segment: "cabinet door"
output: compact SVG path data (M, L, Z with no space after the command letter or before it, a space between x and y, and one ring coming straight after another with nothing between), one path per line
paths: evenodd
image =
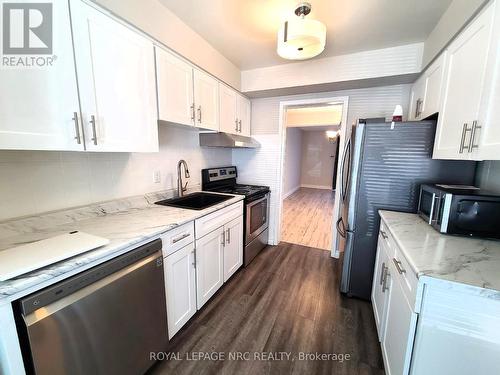
M454 40L447 50L448 54L444 83L443 99L438 121L433 157L439 159L470 159L468 148L471 141L471 133L473 122L477 120L480 102L483 89L492 21L492 7L489 6Z
M194 100L196 108L196 116L195 125L200 128L219 131L219 84L216 79L196 69L194 71Z
M196 256L197 304L199 310L215 293L223 284L223 259L224 237L224 228L222 227L196 240Z
M500 4L498 1L489 6L496 8L495 15L494 26L488 59L488 65L486 73L485 88L479 114L477 133L474 140L474 145L480 144L478 148L474 148L473 160L500 160L500 106L497 104L500 103L500 48L497 47L500 45Z
M80 111L75 70L68 3L64 1L52 2L53 12L53 46L52 55L46 55L50 58L56 57L51 66L39 68L35 67L30 68L21 66L7 67L0 68L0 80L2 88L0 92L0 149L51 150L84 150L80 118ZM9 59L10 55L4 55L3 59ZM13 55L14 59L18 59L19 55Z
M391 278L390 293L387 308L385 330L382 342L382 351L387 375L407 375L409 371L413 341L415 334L417 319L417 314L414 313L405 296L397 276L397 272L391 264L389 268L390 275L396 275Z
M225 233L224 260L224 283L243 265L243 216L241 216L224 225Z
M233 134L238 134L239 125L236 113L237 109L237 93L232 89L222 84L219 84L220 102L220 131Z
M193 70L192 66L161 48L155 47L156 66L157 78L158 104L159 119L162 120L185 125L194 125L194 107L193 84Z
M237 106L237 117L239 126L238 133L244 136L250 136L251 131L250 127L251 119L251 102L245 96L238 95Z
M424 104L425 96L425 77L421 76L413 85L411 90L410 99L410 104L408 118L411 121L421 120L425 102Z
M71 7L75 45L75 53L77 57L77 69L87 149L93 151L151 152L158 151L158 136L156 90L154 66L154 48L151 41L93 7L79 0L71 0Z
M447 53L443 52L439 57L426 71L424 74L425 80L425 92L424 105L422 109L422 118L425 118L439 111L442 90L443 88L443 80L444 70Z
M371 298L379 341L383 341L383 336L385 325L385 317L387 301L388 301L390 277L388 271L388 265L389 259L382 240L379 237L377 252Z
M166 294L169 338L172 338L182 327L196 312L196 296L195 261L195 253L194 244L192 243L165 258L164 267L166 287Z

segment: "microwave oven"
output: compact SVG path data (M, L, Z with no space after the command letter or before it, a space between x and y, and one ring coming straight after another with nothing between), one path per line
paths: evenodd
M500 239L500 194L491 193L471 186L451 185L437 185L422 185L420 191L420 195L418 207L418 214L439 232L449 234L489 238Z

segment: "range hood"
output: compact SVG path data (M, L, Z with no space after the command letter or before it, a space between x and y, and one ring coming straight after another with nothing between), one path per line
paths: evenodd
M200 146L205 147L213 147L236 148L256 148L260 147L260 144L252 138L244 136L231 134L221 132L219 133L200 133L199 136Z

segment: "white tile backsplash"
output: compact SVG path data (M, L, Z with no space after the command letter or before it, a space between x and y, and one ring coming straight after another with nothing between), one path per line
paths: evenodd
M81 152L19 151L0 151L0 220L65 208L156 191L174 189L177 185L177 161L184 158L187 162L191 173L189 186L200 185L202 168L231 164L231 151L227 149L208 149L199 147L198 132L190 128L171 125L160 125L159 130L160 151L156 153L103 153ZM161 182L155 184L152 177L157 169L161 174Z

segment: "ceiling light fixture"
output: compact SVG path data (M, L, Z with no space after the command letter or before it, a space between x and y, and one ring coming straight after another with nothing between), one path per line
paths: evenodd
M319 21L305 18L311 11L312 7L310 3L304 2L297 5L295 12L298 18L284 22L278 33L277 51L278 55L286 59L295 60L302 60L314 57L322 53L325 47L326 39L326 26Z

